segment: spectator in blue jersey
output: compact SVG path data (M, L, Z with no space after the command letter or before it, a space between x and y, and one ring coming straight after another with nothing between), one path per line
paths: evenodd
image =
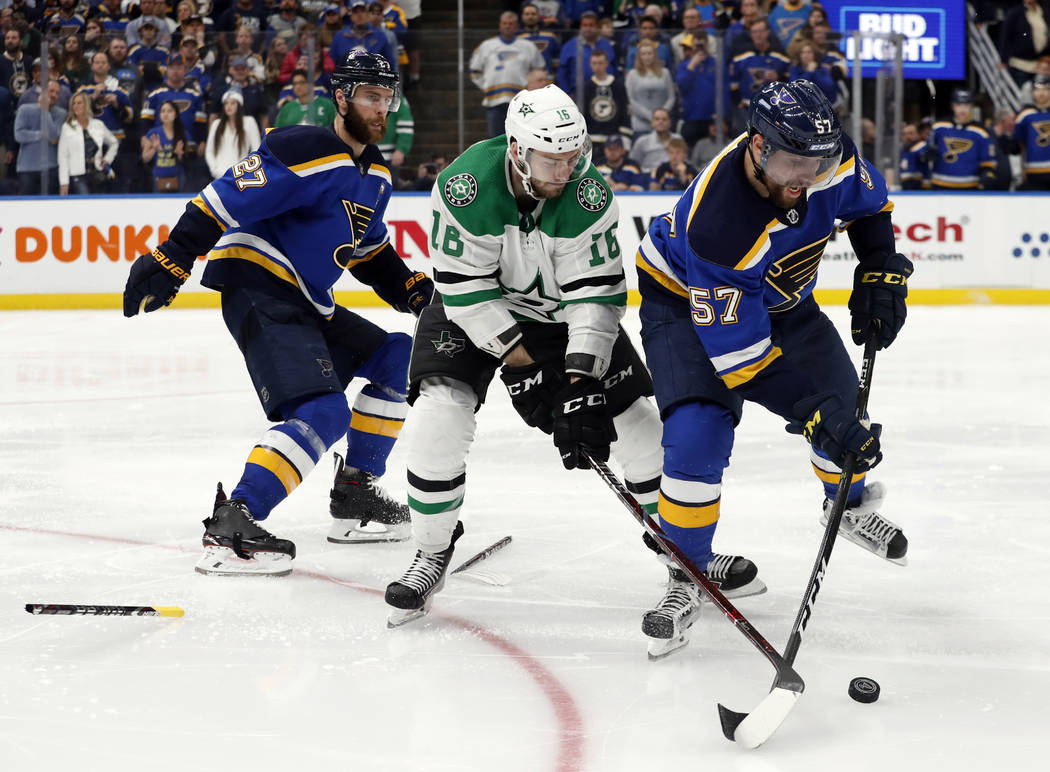
M77 13L77 0L59 0L57 11L45 20L43 27L49 34L77 34L82 33L85 23L84 17Z
M384 222L393 182L374 144L381 138L388 110L398 105L398 76L383 58L356 51L339 63L332 77L338 114L334 127L290 126L267 132L260 146L190 200L169 238L133 263L124 293L124 316L155 311L171 303L200 256L209 254L200 284L221 293L222 317L239 348L266 418L274 423L246 456L243 474L228 499L221 489L203 535L204 554L196 567L203 574L285 575L291 572L296 545L272 535L260 525L341 438L346 437L345 463L341 456L326 509L333 515L329 542L395 541L407 539L408 508L392 500L378 484L407 412L407 372L411 341L404 333L389 333L336 303L332 288L347 271L399 311L418 314L430 301L434 284L424 274L411 272L393 246ZM355 377L365 381L352 406L344 392Z
M176 103L169 100L161 103L158 109L158 124L146 132L141 141L141 157L143 162L151 166L154 192L165 193L179 192L185 186L185 171L183 165L187 144L184 129Z
M811 0L779 0L769 12L768 19L773 34L787 46L796 34L807 22L813 8Z
M810 42L804 42L795 49L797 53L792 62L789 72L789 81L808 80L816 84L833 105L838 101L839 94L837 84L831 66L820 61L818 52L814 44Z
M598 15L593 11L585 11L579 20L579 34L565 43L560 51L556 82L560 88L571 95L576 94L578 84L582 92L583 85L592 74L590 67L590 56L593 48L600 48L606 51L610 62L609 73L616 74L615 53L612 43L600 36L598 26Z
M607 10L606 5L606 0L563 0L563 6L566 16L572 25L582 27L582 20L586 14L594 14L595 18L605 14Z
M952 120L933 123L927 145L926 158L930 165L930 184L932 188L946 190L978 190L984 187L994 187L996 180L996 148L995 141L984 127L973 119L973 94L966 89L955 89L952 96Z
M901 132L901 157L899 167L899 178L902 189L909 190L918 190L927 187L927 176L928 172L924 153L926 146L926 142L920 138L917 126L911 123L903 124Z
M752 42L749 30L752 23L763 17L758 0L741 0L739 7L739 18L728 27L725 36L728 61L739 54L751 49ZM774 49L779 50L779 41L771 40Z
M143 135L153 128L160 125L159 106L170 100L178 109L185 139L185 146L182 162L190 183L210 179L203 158L207 133L208 120L203 96L195 86L185 83L185 65L180 56L175 53L169 59L165 84L149 93L144 101L140 116Z
M610 188L617 192L638 192L649 189L649 175L645 173L635 160L628 157L623 138L613 135L604 143L605 158L600 165L595 163L595 167L604 177Z
M561 49L561 44L559 36L540 24L541 19L538 7L533 3L525 3L521 8L521 30L517 36L526 39L535 45L543 58L548 72L552 75L556 73Z
M678 65L675 78L682 100L682 114L681 135L690 148L708 134L708 127L715 115L717 90L716 86L717 64L715 58L709 55L706 48L707 36L702 30L698 30L695 37L691 35L682 39L681 43L685 59Z
M103 0L88 12L87 20L97 19L107 33L123 32L131 20L131 14L122 10L122 0Z
M583 113L592 142L592 159L597 165L603 157L604 144L610 137L617 136L627 138L634 136L631 127L630 104L626 89L622 80L608 72L609 64L607 55L603 49L593 49L591 56L592 75L584 86Z
M759 18L752 23L748 30L751 47L732 57L730 71L730 88L733 106L735 104L734 128L742 130L746 123L748 105L752 96L771 82L787 80L790 61L784 54L774 49L769 24L765 18Z
M397 57L398 69L403 71L409 66L409 60L406 45L409 39L407 18L403 9L392 0L372 0L369 4L370 23L378 29L385 31L392 50Z
M164 81L167 61L170 55L169 50L158 43L158 22L151 17L146 17L139 28L140 42L129 49L127 58L130 63L138 67L142 75L142 83L144 90L148 93L156 88Z
M180 41L177 52L182 59L186 69L185 79L187 84L194 85L203 93L207 93L210 89L211 79L208 69L200 57L197 39L190 36L185 36Z
M369 24L370 17L366 0L350 0L350 24L333 38L330 54L334 61L342 61L351 50L362 50L382 56L397 70L396 52L391 50L384 33Z
M655 191L684 191L698 174L698 169L686 160L688 151L688 147L684 139L672 138L667 144L667 150L668 160L658 165L652 175L650 190Z
M658 24L652 16L644 16L639 23L637 36L629 45L626 58L625 69L629 71L633 67L639 44L645 41L651 42L656 48L657 56L668 71L674 71L674 60L670 45L661 38L660 31Z
M1023 181L1019 187L1020 190L1050 190L1050 75L1036 75L1032 83L1033 103L1024 107L1016 117L1013 135L1022 147L1022 159Z

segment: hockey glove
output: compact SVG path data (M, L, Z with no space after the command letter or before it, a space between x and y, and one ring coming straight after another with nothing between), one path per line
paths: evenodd
M553 433L554 442L560 453L562 462L566 469L586 469L591 467L580 451L585 448L598 460L605 461L609 459L610 445L617 437L611 415L608 411L605 395L601 382L592 378L582 378L561 388L556 397Z
M851 452L857 455L857 470L861 471L875 467L882 459L879 439L881 432L881 424L866 425L857 420L836 394L825 392L796 402L792 411L796 419L786 426L789 433L802 435L815 448L821 451L840 468L844 465L846 454Z
M149 254L139 256L132 265L123 296L123 313L125 317L132 317L141 311L148 313L171 304L180 288L189 276L192 265L184 266L169 257L157 247Z
M407 296L403 304L396 305L397 310L404 312L410 312L418 317L422 311L432 300L435 288L432 280L421 272L417 272L406 280L405 285Z
M554 427L554 412L556 396L565 383L564 375L551 366L535 363L525 366L503 366L500 377L507 389L514 407L527 425L538 428L546 434L552 434Z
M905 322L907 311L906 301L907 293L907 280L913 270L913 263L902 254L898 253L886 260L881 270L873 270L870 266L860 265L855 271L854 286L848 304L851 315L851 333L853 341L858 345L864 345L869 338L875 335L878 349L886 348L892 343Z

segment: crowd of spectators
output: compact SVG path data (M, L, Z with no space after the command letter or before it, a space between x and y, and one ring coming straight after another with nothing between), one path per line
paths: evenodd
M256 146L267 128L303 123L330 125L336 116L328 78L340 56L357 47L384 54L401 73L407 93L380 146L402 188L427 189L446 160L440 156L414 170L402 169L413 143L412 88L420 82L421 58L416 28L422 14L420 0L0 0L0 194L111 192L194 192ZM808 79L819 86L846 121L850 104L848 65L838 48L841 36L817 1L803 0L507 0L488 17L498 33L475 48L468 64L490 135L502 134L508 102L518 90L557 83L581 104L594 142L594 161L618 190L681 190L721 148L721 140L744 130L750 95L770 81ZM1050 79L1050 0L975 0L977 19L998 40L1002 69L1020 86L1024 107L1019 114L992 114L978 93L953 104L952 113L902 126L902 155L894 183L913 188L1045 189L1050 170ZM858 145L869 146L875 127L867 118ZM968 141L969 153L953 151Z
M266 128L305 123L330 126L335 117L329 78L337 60L351 50L363 48L387 56L409 91L420 82L421 59L414 27L421 14L421 0L345 0L341 4L318 0L87 0L0 0L0 32L4 38L0 62L0 194L196 192L258 145ZM382 145L389 161L401 164L411 145L414 126L408 97L391 120Z

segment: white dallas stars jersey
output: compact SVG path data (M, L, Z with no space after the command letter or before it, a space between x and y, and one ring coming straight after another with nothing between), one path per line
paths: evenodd
M617 235L618 209L611 190L592 165L583 177L567 185L559 198L541 201L532 213L520 213L512 190L505 135L473 145L441 173L432 191L431 253L434 279L449 318L461 327L478 347L500 355L499 337L516 326L518 321L567 322L569 337L567 354L580 353L596 357L603 372L626 304L626 287Z

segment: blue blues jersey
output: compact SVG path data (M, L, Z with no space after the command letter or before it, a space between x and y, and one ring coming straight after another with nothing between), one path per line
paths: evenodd
M779 209L758 194L750 184L743 169L747 143L746 133L729 143L696 178L669 213L654 219L636 257L642 293L657 292L673 303L676 297L690 306L694 328L719 377L729 387L783 415L800 399L820 390L810 381L810 374L796 372L781 359L781 350L771 338L771 315L790 310L812 295L822 255L838 219L850 224L850 237L862 263L869 265L888 251L894 254L892 227L887 213L892 210L883 178L859 153L850 139L844 135L842 161L832 176L808 190L808 197L790 210ZM857 243L860 233L870 248ZM874 229L861 221L873 221Z
M647 191L649 187L650 177L648 173L643 172L637 163L626 156L622 161L620 166L616 168L611 167L608 163L597 164L596 169L612 187L615 183L621 183L627 186L628 191Z
M928 146L934 150L930 174L931 187L955 189L975 189L979 187L983 176L995 174L997 164L996 157L995 141L979 123L973 121L964 125L942 120L933 124L928 140Z
M259 149L245 157L191 201L223 231L211 251L201 284L216 290L229 283L244 285L258 279L261 271L271 283L275 280L300 291L321 315L328 317L336 311L332 288L344 271L366 263L389 244L384 218L392 188L391 175L376 147L368 145L358 159L353 157L349 148L332 130L310 126L294 126L268 131Z
M93 116L99 118L117 139L123 141L126 135L125 125L133 119L133 110L130 99L125 91L119 88L106 88L104 84L90 84L81 87L76 93L85 92L91 101ZM96 104L95 96L103 97L112 93L116 98L117 103L115 106L105 102L100 98Z
M535 32L522 31L517 34L518 39L523 38L533 43L539 51L544 60L548 73L553 74L556 70L560 55L561 43L557 35L547 30L539 29Z
M926 142L919 141L909 146L901 148L901 154L899 176L903 189L919 189L927 186L928 165L925 159Z
M179 89L163 86L149 93L144 100L139 117L144 131L160 123L159 111L164 102L171 101L176 105L185 131L187 141L191 146L207 138L207 114L205 110L204 98L195 86L188 84Z
M760 90L768 82L772 80L786 81L791 63L787 56L776 51L772 51L762 54L749 50L733 58L730 69L730 87L734 100L739 103L749 101L753 92ZM771 70L777 73L775 77L766 78L766 72Z
M1026 105L1015 119L1014 138L1023 145L1023 168L1026 175L1050 175L1050 109L1042 110L1033 105Z

